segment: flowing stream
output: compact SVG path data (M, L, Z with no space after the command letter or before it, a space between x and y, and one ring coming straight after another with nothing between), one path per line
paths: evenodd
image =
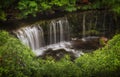
M106 24L111 22L108 21L110 20L106 18L108 14L104 13L103 14L95 13L96 14L90 13L84 13L80 15L77 15L81 17L80 21L79 19L74 22L80 22L80 23L75 25L68 22L68 18L66 17L55 19L51 20L51 21L44 25L36 24L29 25L25 27L23 27L17 30L13 31L19 40L23 42L22 43L26 45L32 49L34 53L38 56L43 54L44 52L45 51L49 49L56 50L63 49L67 51L67 52L71 52L75 54L77 56L81 56L79 55L83 52L78 51L71 47L71 40L69 39L72 39L71 35L81 34L81 35L83 39L81 40L83 41L79 42L75 42L80 46L80 45L82 46L81 42L82 42L84 44L85 41L88 36L90 37L88 38L96 37L97 33L99 35L103 35L107 34L104 32L108 30L106 29L110 29L107 31L111 31L110 28L109 26L113 25L111 24ZM71 27L72 29L75 32L71 32ZM75 20L73 19L70 21L72 22ZM69 25L73 25L74 27L72 27ZM78 33L75 31L76 29L78 32ZM76 40L78 41L81 39ZM78 28L74 28L75 27L77 27ZM79 27L76 26L78 25ZM105 28L108 27L109 27L109 28ZM72 41L74 41L73 39Z
M42 27L43 26L41 26L38 24L34 24L30 26L24 27L16 31L13 32L17 35L18 39L22 41L23 43L24 44L31 48L36 55L38 56L43 54L45 50L49 49L56 50L60 49L64 49L69 52L71 52L76 53L76 55L79 56L79 54L77 54L77 52L73 52L75 51L72 49L70 49L70 45L71 45L69 41L70 37L69 24L67 18L64 18L60 19L52 20L48 25L48 36L46 36L48 37L44 36L44 31ZM46 39L48 40L46 44L45 41L46 43L45 39L43 38L48 38Z
M44 46L44 36L43 35L44 33L42 29L39 25L35 26L37 25L33 25L29 27L22 28L15 32L15 33L17 36L24 44L28 46L33 50L39 49L40 47Z

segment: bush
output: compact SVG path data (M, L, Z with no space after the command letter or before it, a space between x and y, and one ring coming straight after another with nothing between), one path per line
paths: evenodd
M25 46L21 44L21 42L8 34L8 33L4 31L0 31L0 77L28 77L32 74L31 71L33 64L34 55L33 55L32 51Z
M108 46L107 44L104 48L96 50L92 55L92 53L90 54L85 54L85 55L81 57L76 60L76 64L80 67L78 68L81 68L82 73L82 77L92 77L90 76L95 77L119 77L120 75L119 73L120 69L120 35L116 35L113 39L108 42Z
M62 60L57 62L53 59L49 57L47 58L49 59L45 60L34 58L35 57L30 49L29 50L26 46L22 45L20 41L11 36L6 32L4 31L0 31L0 77L58 77L56 76L61 77L79 77L81 73L80 68L79 68L71 61L70 60L68 56L67 56L63 59Z
M8 33L4 31L0 31L0 77L119 77L120 75L119 73L120 69L120 35L116 35L112 40L110 40L106 46L93 52L94 53L88 53L76 59L75 62L73 62L71 61L69 56L67 55L62 59L60 61L56 61L52 58L50 57L49 56L47 60L45 60L38 58L39 59L35 58L35 57L31 50L25 46L21 44L21 42L8 34Z
M41 71L40 69L41 73L39 76L44 77L80 77L81 72L79 67L77 66L71 61L70 60L68 57L69 56L64 56L66 57L57 62L53 59L49 58L49 59L42 62L42 64L40 63L41 64L40 67L42 67Z

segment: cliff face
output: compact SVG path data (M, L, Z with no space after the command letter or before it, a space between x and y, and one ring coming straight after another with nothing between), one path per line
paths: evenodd
M81 12L81 11L70 13L60 13L60 12L55 14L49 15L45 16L47 15L40 16L40 15L36 17L30 17L29 19L17 20L11 20L2 22L1 20L0 25L1 25L0 28L2 30L6 30L10 31L21 28L21 27L34 24L37 23L39 23L41 25L47 25L51 20L63 17L66 17L68 20L70 27L70 34L71 32L70 36L73 38L82 38L83 36L87 37L85 36L105 36L109 38L111 38L116 32L117 30L119 33L119 26L116 26L120 23L119 22L114 20L115 16L112 12L105 10L93 10L89 11L85 11Z
M105 10L101 11L93 10L95 11L91 10L93 11L87 11L81 12L74 14L76 13L68 15L69 24L71 25L71 30L70 30L72 34L70 35L75 38L77 37L80 38L90 36L104 36L111 37L115 34L116 28L117 27L116 24L114 17L114 14L112 12L106 11Z

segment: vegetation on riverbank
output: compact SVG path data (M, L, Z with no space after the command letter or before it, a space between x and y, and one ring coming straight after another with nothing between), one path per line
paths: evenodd
M119 77L120 75L119 73L120 69L120 35L116 35L112 40L110 40L106 46L93 52L94 53L88 53L78 58L74 61L70 61L70 59L68 55L59 61L55 61L53 58L49 57L48 58L47 60L43 60L39 58L36 58L30 49L29 50L26 46L22 45L20 41L15 38L4 31L0 31L0 77L6 77L4 76L11 77L32 77L107 77L105 76L114 77Z
M119 70L120 72L120 39L119 24L119 20L117 16L120 15L120 8L119 3L120 5L120 0L1 0L0 5L0 27L1 25L0 33L0 77L120 77ZM53 57L47 56L49 57L45 60L36 57L32 52L33 51L26 46L25 46L17 39L13 36L11 36L8 32L4 31L1 31L1 30L4 25L5 29L7 27L10 29L14 28L12 26L12 22L8 22L9 27L2 24L6 24L7 20L19 20L31 17L41 16L42 18L42 15L49 15L62 12L71 12L79 10L79 11L93 10L97 10L106 9L111 11L115 14L114 17L116 24L113 25L119 25L115 28L117 36L116 34L113 38L113 39L108 42L106 46L97 50L92 53L87 53L78 58L73 61L72 62L69 56L69 55L64 56L61 60L57 61L52 58ZM75 28L73 27L75 31L72 31L76 34L75 36L79 35L80 37L81 33L74 32L77 31L83 31L78 29L79 28L75 26ZM98 34L97 30L95 29L92 30L87 32L86 34L92 33ZM80 20L76 18L80 15L74 17L74 21ZM74 23L78 26L80 22L78 21L78 23ZM93 16L96 12L92 12ZM14 27L18 29L18 25ZM70 16L73 17L72 15Z

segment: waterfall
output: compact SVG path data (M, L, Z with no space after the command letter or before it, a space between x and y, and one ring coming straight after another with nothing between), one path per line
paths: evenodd
M33 50L35 50L43 46L44 46L44 35L43 37L44 33L42 29L39 25L35 26L37 25L33 25L31 26L22 28L16 31L14 31L14 32L17 36L19 39L20 40L24 43L23 44L27 45L28 46Z
M50 49L55 50L61 48L66 48L66 46L71 44L70 40L70 32L73 39L75 37L76 40L82 37L83 37L83 40L81 41L85 41L84 38L86 38L88 36L93 37L99 35L103 35L107 34L104 32L107 30L106 26L108 25L108 21L106 17L109 15L107 13L103 13L96 11L94 12L85 12L78 14L74 16L70 15L68 18L68 16L61 18L54 19L49 21L50 22L40 24L36 22L38 24L29 25L18 30L14 31L16 35L19 39L20 40L26 45L30 47L37 55L38 55L42 54L40 52L47 50L45 49ZM69 19L70 23L68 21L66 17ZM69 23L72 26L70 27L69 28ZM69 31L70 29L71 31Z
M106 20L105 22L106 18L106 13L104 13L103 22L103 26L102 24L103 28L103 35L105 35L105 27L106 25L105 24Z
M95 25L93 29L96 30L97 24L97 22L98 18L96 14L95 19Z
M91 19L89 23L90 25L88 27L88 31L92 30L92 21ZM91 36L91 34L88 35Z
M50 27L49 30L50 28L49 33L49 37L50 35L49 39L50 43L48 44L53 44L66 41L69 41L69 24L67 20L68 19L64 19L60 20L52 20L49 26Z
M48 30L48 36L43 35L45 34L44 31L46 30L43 30L42 26L38 25L40 24L36 24L29 26L27 26L17 30L18 31L14 31L14 32L17 36L19 40L21 40L23 43L24 44L31 48L34 52L36 55L40 55L44 52L41 52L47 49L51 48L55 50L55 49L59 49L60 47L65 48L65 47L67 43L67 45L71 43L68 43L70 37L68 36L70 36L69 33L70 35L69 30L69 24L67 18L64 18L60 19L52 20L50 23L46 25ZM45 41L44 37L45 39L46 37L48 41ZM48 45L45 45L46 44Z
M86 30L85 21L86 14L84 12L83 17L83 37L85 37L86 33L85 35Z

